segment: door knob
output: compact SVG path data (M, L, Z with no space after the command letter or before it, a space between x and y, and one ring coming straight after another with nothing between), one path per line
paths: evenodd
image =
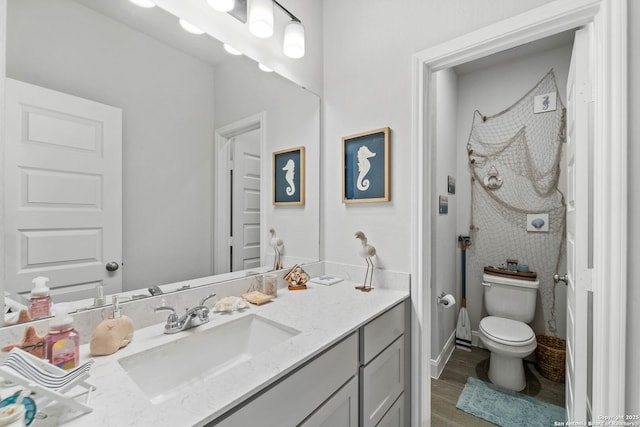
M107 271L112 272L118 270L119 266L119 265L117 262L113 261L106 263L105 267Z
M567 283L567 275L559 276L558 274L554 274L553 279L554 279L554 283L564 282L565 286Z

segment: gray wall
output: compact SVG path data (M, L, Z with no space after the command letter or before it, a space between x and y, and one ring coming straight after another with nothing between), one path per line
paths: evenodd
M535 53L531 53L519 58L498 63L470 72L459 75L458 82L457 139L458 193L455 197L458 204L458 233L469 233L471 201L470 188L470 174L466 149L474 111L478 110L483 114L490 116L498 113L511 106L523 96L553 68L561 101L566 105L566 85L572 49L571 44ZM477 330L480 319L486 315L483 306L482 272L480 263L474 263L475 247L469 250L469 270L467 274L467 285L468 309L473 330ZM545 255L540 246L532 244L530 248L522 254L515 256L505 253L499 254L500 241L493 241L495 252L491 255L496 256L488 265L500 264L508 258L520 258L521 262L526 262L535 270L535 260L543 260ZM566 287L556 286L556 321L558 337L566 336ZM536 333L548 334L541 302L541 291L538 295L536 317L531 324ZM553 288L552 277L540 277L540 288L548 292ZM560 190L564 191L564 176L560 176ZM532 243L538 241L539 235L528 236ZM550 311L550 301L546 301L546 306ZM555 265L555 256L550 265ZM436 264L436 268L440 268L440 264Z
M453 69L445 69L434 74L437 86L436 143L430 158L437 159L430 175L434 185L432 197L434 209L430 212L433 234L431 248L434 259L431 275L432 283L431 322L431 359L436 360L447 356L442 352L455 329L461 301L460 269L460 253L457 242L457 221L460 198L464 196L459 187L463 180L462 175L458 169L457 158L464 153L457 142L458 77ZM456 299L457 305L447 310L438 305L435 298L443 292L452 294ZM448 211L446 215L437 213L437 202L440 195L448 196ZM447 179L449 175L456 178L456 194L447 194ZM441 360L440 368L446 360Z

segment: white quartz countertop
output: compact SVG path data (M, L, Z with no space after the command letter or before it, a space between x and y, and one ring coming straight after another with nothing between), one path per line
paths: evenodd
M201 426L206 424L300 366L388 309L409 297L409 292L377 288L367 294L356 290L352 282L345 281L329 286L310 284L307 290L290 291L285 288L279 290L277 298L267 304L228 314L212 313L210 323L172 335L163 334L164 322L136 331L132 343L110 356L96 357L88 382L96 386L90 401L93 412L82 416L60 410L58 406L47 408L48 418L34 421L32 427L73 426ZM296 329L300 333L254 357L212 378L203 378L174 397L157 404L153 404L117 361L123 358L244 316L252 315L252 313ZM88 344L81 347L81 363L90 358ZM212 341L209 351L215 352L217 343ZM188 360L175 360L176 365L190 362Z

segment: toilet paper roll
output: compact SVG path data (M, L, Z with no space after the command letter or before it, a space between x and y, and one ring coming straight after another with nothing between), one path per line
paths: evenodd
M455 304L455 299L452 294L447 294L440 298L440 304L445 308L450 308L454 306Z

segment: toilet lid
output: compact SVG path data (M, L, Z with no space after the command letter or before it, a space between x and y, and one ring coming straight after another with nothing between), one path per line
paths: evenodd
M514 345L525 345L536 338L532 329L526 324L520 321L492 316L489 316L482 319L480 323L480 329L489 337L500 343Z

